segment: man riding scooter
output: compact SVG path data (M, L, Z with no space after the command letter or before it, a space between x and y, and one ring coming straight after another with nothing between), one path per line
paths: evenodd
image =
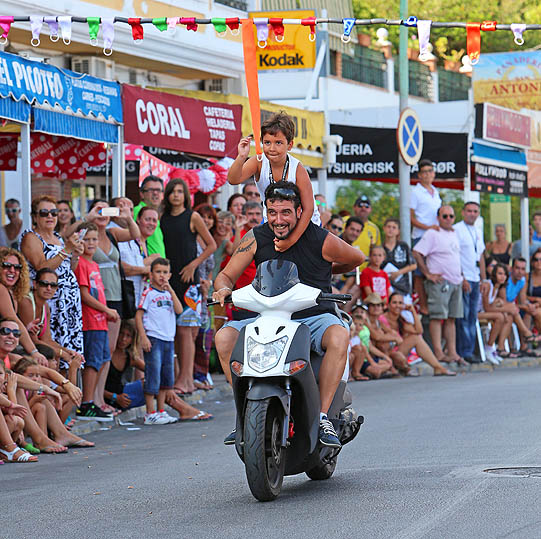
M230 261L216 279L213 300L223 304L226 297L230 295L235 282L254 259L257 266L265 261L275 259L289 260L297 265L300 283L319 288L322 292L331 292L331 275L350 271L363 262L363 254L323 228L311 223L296 243L284 252L277 252L274 247L275 238L281 240L287 238L297 224L301 215L300 194L296 184L284 181L269 184L265 194L268 222L253 229L245 235ZM338 449L341 445L332 423L327 419L327 413L345 369L349 339L349 330L337 315L333 302L322 301L319 305L295 313L291 319L307 324L311 337L311 348L319 354L324 354L319 377L319 387L321 404L319 434L320 444ZM241 329L255 319L228 322L216 335L215 343L222 367L230 383L231 379L229 364L231 355ZM224 441L225 445L235 444L235 430Z

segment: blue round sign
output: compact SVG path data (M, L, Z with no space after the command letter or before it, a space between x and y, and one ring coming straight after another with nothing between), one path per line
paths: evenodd
M407 108L402 111L400 116L397 131L397 144L401 155L405 162L411 166L417 163L421 156L423 148L423 134L419 118L413 109Z

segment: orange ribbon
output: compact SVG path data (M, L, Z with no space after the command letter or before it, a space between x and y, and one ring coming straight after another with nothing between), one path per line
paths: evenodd
M261 141L260 137L261 125L261 117L257 67L256 46L252 19L241 19L242 29L242 36L246 81L251 115L253 134L257 156L262 155Z
M467 23L467 53L472 63L473 64L477 63L479 59L480 55L481 39L480 35L481 23Z

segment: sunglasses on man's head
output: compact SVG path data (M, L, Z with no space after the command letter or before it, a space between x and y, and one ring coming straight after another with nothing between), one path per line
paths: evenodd
M46 210L48 209L41 209L38 211L38 215L41 217L48 217L49 215L52 216L56 217L58 214L58 209L54 208L55 209Z
M2 268L7 269L11 269L20 270L22 269L22 265L20 264L15 264L7 262L3 261L5 262L2 262Z
M52 282L43 280L38 280L37 282L39 286L46 287L56 288L60 285L56 282Z
M12 334L13 334L13 336L17 338L21 336L21 331L18 329L13 329L6 327L1 327L0 330L0 335L6 336Z
M291 189L278 187L278 188L273 189L272 193L268 194L270 199L273 195L278 195L284 197L293 198L297 198L297 194Z

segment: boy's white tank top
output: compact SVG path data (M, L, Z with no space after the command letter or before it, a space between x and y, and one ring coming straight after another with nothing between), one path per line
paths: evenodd
M264 220L267 221L265 199L264 195L266 190L270 183L270 163L265 154L262 154L262 165L259 180L255 182L261 198L263 206L263 210ZM287 176L285 180L296 184L296 174L298 165L300 161L294 157L288 154L289 163ZM321 227L321 220L317 205L314 198L314 210L311 221L315 224Z

